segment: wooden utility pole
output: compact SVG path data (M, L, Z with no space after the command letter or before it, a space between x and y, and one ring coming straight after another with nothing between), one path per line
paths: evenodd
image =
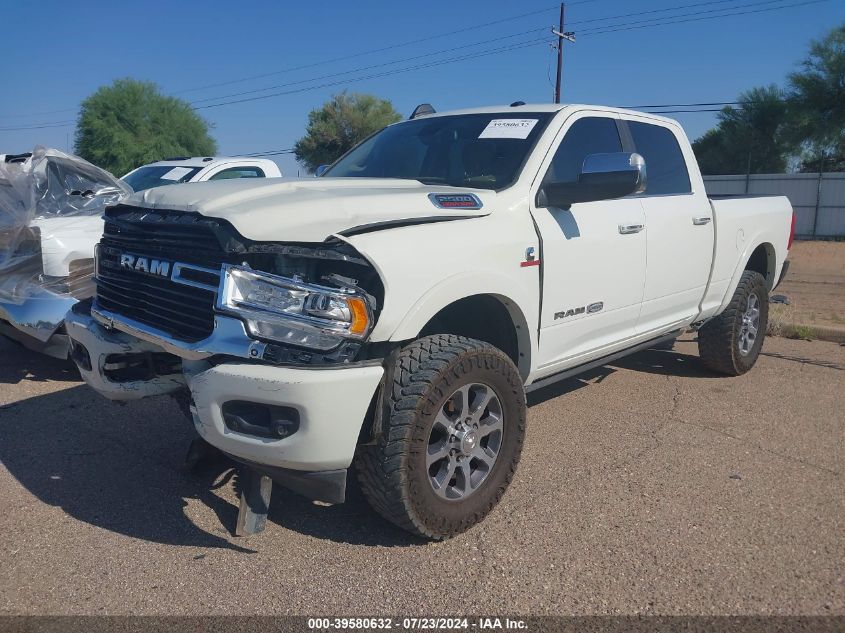
M555 103L560 104L561 92L562 71L563 53L564 24L565 20L565 3L560 3L560 14L557 49L557 74L555 92Z
M559 27L557 30L552 27L552 33L558 36L557 49L557 75L555 91L555 97L554 102L558 105L561 101L562 79L563 51L563 44L564 40L575 43L575 32L564 32L565 18L565 3L560 3L560 14Z

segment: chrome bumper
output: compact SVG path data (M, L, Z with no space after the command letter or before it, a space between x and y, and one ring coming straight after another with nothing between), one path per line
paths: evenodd
M200 360L216 355L223 355L247 359L257 360L262 358L267 345L249 337L241 320L219 314L215 315L215 325L211 336L199 342L188 342L174 339L167 333L137 321L101 308L92 308L91 313L92 318L109 330L115 329L152 344L165 351L188 360Z
M89 315L71 311L66 314L65 324L68 335L71 339L72 351L71 355L86 383L106 397L113 400L133 400L177 391L185 386L184 378L181 373L155 377L149 380L133 380L117 382L111 380L106 376L105 367L110 357L129 354L159 353L163 351L159 346L140 340L118 331L108 330L100 325Z

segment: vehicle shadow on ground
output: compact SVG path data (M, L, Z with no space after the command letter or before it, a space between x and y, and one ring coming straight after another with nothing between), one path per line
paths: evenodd
M585 387L599 384L619 369L625 369L633 371L686 378L711 378L717 375L704 367L697 355L687 354L668 348L646 350L612 362L594 369L528 393L527 402L529 407L535 406Z
M44 503L62 508L69 516L91 525L143 540L172 545L231 549L247 553L260 542L250 538L248 547L231 541L238 513L234 493L217 494L218 489L232 485L237 490L237 474L230 460L213 460L189 474L183 468L184 455L194 434L174 403L166 396L121 404L107 401L83 384L0 406L0 461L26 489ZM380 518L370 509L351 470L346 503L332 506L317 504L275 485L269 517L270 523L316 538L364 546L413 546L425 543ZM650 350L533 392L527 399L531 407L585 387L599 384L620 368L679 376L713 376L699 365L697 357L672 351ZM49 369L60 364L24 350L0 357L0 383L15 383L31 374L43 380L73 380L73 374L62 368ZM199 528L186 513L187 500L196 499L214 512L219 520L218 534Z
M229 541L226 527L234 528L238 509L213 492L220 474L209 471L191 477L181 470L184 455L193 433L171 400L165 397L124 404L107 401L85 385L73 385L68 388L0 406L0 462L18 482L43 503L60 508L73 518L96 527L144 540L166 544L251 551ZM45 379L69 380L61 369L53 373L47 370L51 362L60 366L60 361L41 360L33 352L4 347L0 356L0 383L16 383L24 368ZM197 499L213 510L221 520L220 534L209 533L195 525L185 512L188 499ZM26 525L25 516L17 524Z
M184 456L195 433L168 396L124 403L109 402L85 385L73 385L68 388L0 406L0 462L18 482L43 503L58 507L75 519L100 528L139 539L171 545L230 549L250 553L260 540L232 539L239 509L227 499L236 500L237 474L230 459L210 460L188 474L184 467ZM359 545L404 546L424 544L372 513L355 481L354 473L350 473L346 504L331 506L319 505L275 485L268 521L289 529L318 538ZM65 369L62 363L16 347L0 347L0 383L15 384L22 380L78 380L78 373ZM187 500L196 499L213 511L219 520L218 535L198 527L186 513ZM218 496L218 489L229 487L235 490Z
M698 355L682 353L674 350L650 349L612 362L611 366L640 372L671 376L682 378L712 378L717 375L702 364Z

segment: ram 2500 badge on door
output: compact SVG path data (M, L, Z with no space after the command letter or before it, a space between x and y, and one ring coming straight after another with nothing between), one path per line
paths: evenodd
M520 105L417 116L376 133L341 158L321 178L295 181L225 182L151 190L109 210L98 256L96 299L67 316L74 357L88 383L111 398L126 399L187 390L193 424L204 439L255 472L311 497L335 503L344 500L347 471L353 464L371 506L394 524L426 538L447 538L479 522L497 504L516 470L526 430L526 391L673 337L686 330L697 329L701 359L706 366L725 375L743 374L757 361L767 324L768 295L779 279L790 244L792 211L785 197L708 199L688 140L677 122L660 117L599 106Z

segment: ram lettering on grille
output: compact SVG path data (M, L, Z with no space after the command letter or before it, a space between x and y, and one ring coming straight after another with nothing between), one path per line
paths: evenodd
M163 277L168 277L170 273L171 262L133 255L123 253L120 257L120 266L140 272Z

